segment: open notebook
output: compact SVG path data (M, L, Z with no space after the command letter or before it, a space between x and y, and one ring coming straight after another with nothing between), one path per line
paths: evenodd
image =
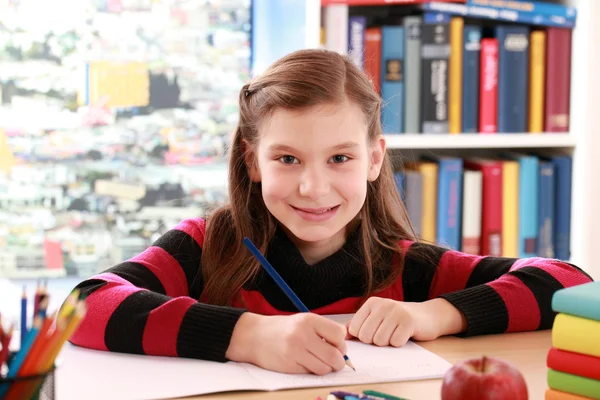
M348 368L325 376L282 374L264 370L253 365L234 363L217 363L197 360L111 353L80 348L66 344L61 354L61 361L56 372L56 394L59 399L83 398L90 399L162 399L228 391L249 390L270 391L306 387L333 386L439 378L452 366L447 361L411 342L400 348L370 346L354 341L348 341L348 354L356 368L356 372ZM344 320L345 316L336 316L331 318Z

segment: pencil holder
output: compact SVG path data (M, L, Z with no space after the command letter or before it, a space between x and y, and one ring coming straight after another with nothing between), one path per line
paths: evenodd
M45 373L31 376L21 376L13 378L8 378L0 375L0 400L55 400L55 366Z

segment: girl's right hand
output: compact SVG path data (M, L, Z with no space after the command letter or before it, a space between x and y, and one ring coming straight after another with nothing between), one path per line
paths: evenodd
M312 373L318 375L324 375L344 368L345 362L343 357L346 353L346 330L345 326L313 313L300 313L288 316L264 316L246 312L239 319L234 329L226 356L230 361L248 362L269 370L286 373Z

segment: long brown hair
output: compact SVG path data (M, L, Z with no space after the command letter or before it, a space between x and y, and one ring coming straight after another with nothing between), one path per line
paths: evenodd
M254 147L259 139L258 126L266 120L275 109L302 109L322 103L341 103L347 100L352 101L361 108L367 120L369 139L374 140L382 134L380 119L381 101L368 77L346 57L334 52L317 49L308 49L294 52L276 61L260 76L253 79L240 90L239 97L239 122L232 139L229 156L229 204L217 209L208 217L202 255L202 266L204 282L203 300L213 304L229 306L244 284L259 271L260 266L242 243L244 237L249 237L264 254L276 231L277 222L267 209L262 199L260 185L251 181L245 162L245 142ZM402 270L402 262L392 271L381 274L379 270L389 270L389 259L383 260L386 248L400 253L398 242L402 239L414 240L414 235L394 181L392 165L386 153L379 178L368 184L366 200L360 212L362 235L362 251L367 278L365 295L384 288L396 279Z

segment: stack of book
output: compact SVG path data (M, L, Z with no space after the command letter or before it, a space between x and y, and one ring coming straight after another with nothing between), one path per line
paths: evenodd
M552 308L557 313L552 330L552 346L547 356L548 378L548 389L546 393L546 400L574 399L600 399L600 282L589 283L560 290L555 293L552 300Z

